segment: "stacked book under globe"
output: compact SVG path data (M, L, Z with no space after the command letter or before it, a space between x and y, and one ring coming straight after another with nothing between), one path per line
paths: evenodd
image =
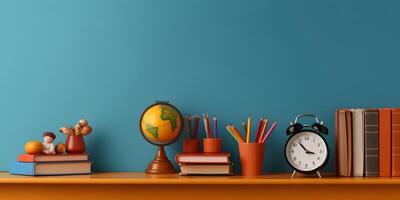
M217 153L213 154L209 153L182 153L176 155L175 160L179 164L180 170L180 175L230 175L232 172L232 164L229 159L230 155L229 153Z
M9 171L11 174L20 175L29 175L33 176L48 175L61 175L84 174L88 174L92 173L92 163L89 159L88 155L84 154L77 154L47 155L43 154L37 155L31 155L26 154L18 156L18 161L10 163Z

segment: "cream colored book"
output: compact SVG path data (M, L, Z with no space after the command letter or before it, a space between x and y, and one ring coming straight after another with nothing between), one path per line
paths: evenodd
M352 109L353 117L353 138L352 143L353 141L352 149L353 159L352 172L353 176L363 176L364 174L364 109Z

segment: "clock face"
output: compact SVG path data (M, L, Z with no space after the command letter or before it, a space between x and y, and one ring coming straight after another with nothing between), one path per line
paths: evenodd
M326 143L324 139L320 135L310 131L304 131L297 133L291 137L287 142L285 152L287 160L292 167L298 171L305 172L312 172L316 170L320 167L324 165L327 160L328 156L328 151Z

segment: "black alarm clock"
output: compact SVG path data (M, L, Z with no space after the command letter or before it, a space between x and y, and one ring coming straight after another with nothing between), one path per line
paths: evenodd
M285 157L290 167L294 169L291 177L294 178L297 171L304 174L317 174L320 179L321 177L320 170L327 164L329 157L329 151L327 143L323 136L328 134L328 128L323 125L323 121L320 121L315 115L311 114L302 114L295 117L294 123L290 121L290 126L287 128L286 133L289 137L286 143L285 148ZM315 123L311 124L312 125L299 123L299 119L304 117L312 117L315 119Z

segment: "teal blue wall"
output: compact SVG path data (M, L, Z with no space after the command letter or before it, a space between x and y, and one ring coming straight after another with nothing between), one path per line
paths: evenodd
M341 1L295 0L291 1L197 0L144 0L140 1L108 0L47 0L33 1L10 0L0 2L0 125L0 170L7 170L7 164L15 159L23 150L24 142L31 139L40 140L43 131L55 131L63 125L73 124L80 118L86 118L93 124L95 131L85 139L98 171L142 171L155 153L155 147L145 142L138 129L138 120L143 109L157 99L169 101L179 107L182 113L196 113L207 112L220 118L220 124L233 123L238 124L250 114L257 118L262 115L278 121L278 128L267 143L265 169L269 172L289 171L282 152L286 136L283 132L291 119L298 113L311 112L318 114L331 130L328 140L333 151L333 137L334 111L337 107L400 106L400 54L399 1ZM239 165L236 145L232 138L220 127L224 140L223 148L231 153L237 170ZM180 150L181 141L166 148L170 158ZM333 170L332 158L327 170ZM64 141L63 137L59 134L58 141Z

